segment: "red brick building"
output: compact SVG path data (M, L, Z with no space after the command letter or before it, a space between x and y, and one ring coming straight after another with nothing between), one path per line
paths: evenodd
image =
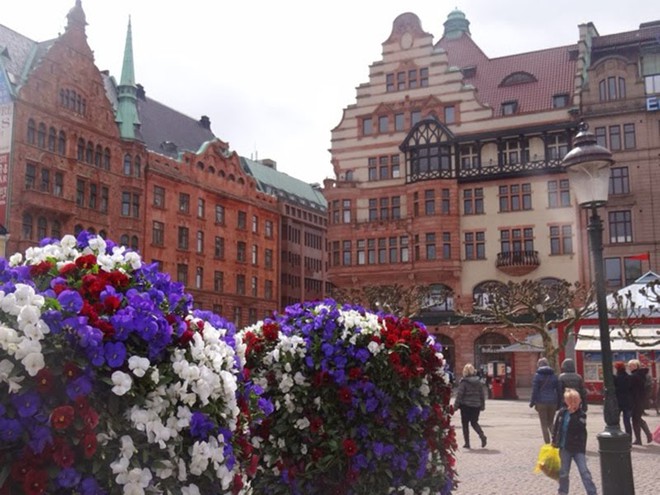
M38 43L0 25L0 112L3 126L0 138L0 221L7 254L22 251L48 236L56 237L86 229L138 250L146 261L158 261L164 270L188 287L198 306L217 311L240 325L254 322L280 306L280 238L282 199L262 186L242 165L240 157L212 133L208 117L194 120L148 97L143 87L135 83L131 29L129 23L120 82L97 68L85 34L86 16L78 0L67 16L67 27L58 38Z
M382 58L369 66L369 80L357 86L356 100L345 108L341 122L332 130L331 149L335 178L325 182L324 193L328 202L329 283L341 287L398 283L427 285L432 292L421 317L449 350L450 361L459 371L467 361L480 366L493 359L502 359L518 372L519 381L528 383L537 355L494 352L525 336L525 331L491 330L481 323L456 324L456 309L469 313L488 304L487 284L535 279L550 283L558 279L589 282L591 277L585 230L586 218L575 203L561 161L571 147L578 122L584 118L617 161L610 186L611 200L604 213L606 274L611 288L621 287L660 262L660 238L653 225L660 212L660 202L654 199L660 178L657 162L660 146L657 96L660 91L659 23L648 23L630 32L601 37L592 24L580 25L576 44L490 59L472 39L467 17L457 9L448 15L443 35L436 43L415 14L405 13L395 19L390 36L382 43Z

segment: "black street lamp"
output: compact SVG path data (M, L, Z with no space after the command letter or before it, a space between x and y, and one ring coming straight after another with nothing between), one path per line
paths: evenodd
M597 144L595 136L589 132L587 124L581 123L574 141L574 148L566 155L562 161L579 205L591 211L587 228L593 261L593 274L596 294L604 389L604 410L605 430L597 435L599 446L603 495L634 495L634 487L631 458L631 437L620 430L619 423L619 412L614 386L611 346L603 267L603 224L597 209L607 203L609 187L610 168L614 161L609 150Z

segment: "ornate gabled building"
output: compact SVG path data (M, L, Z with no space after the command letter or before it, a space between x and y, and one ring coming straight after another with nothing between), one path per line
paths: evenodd
M24 250L46 236L58 237L85 229L100 234L139 251L146 262L157 261L173 278L185 284L199 306L222 314L239 325L255 322L279 307L279 244L280 218L277 196L261 189L255 178L243 169L239 156L212 133L208 116L195 120L146 96L144 89L135 82L131 26L129 22L120 82L97 68L85 34L86 18L79 0L67 15L66 31L53 40L38 43L0 25L0 112L2 116L0 148L0 235L6 243L6 254Z
M627 258L649 250L652 263L659 260L658 236L649 231L652 222L633 224L638 213L622 214L618 205L646 201L647 213L660 214L660 208L647 193L657 183L658 127L642 104L644 83L639 64L648 59L646 46L659 27L601 38L591 24L580 26L580 38L576 44L490 59L472 39L467 17L457 9L448 15L442 36L436 43L415 14L405 13L395 19L390 37L382 43L382 58L369 67L369 81L358 86L355 102L344 109L342 121L332 130L331 155L336 177L323 185L328 204L329 283L341 287L399 283L427 285L431 291L421 317L449 350L451 363L460 368L467 361L479 365L501 358L523 378L531 375L532 359L487 352L503 348L512 341L508 331L485 331L482 324L453 325L455 310L471 313L488 303L488 285L531 278L550 283L557 280L584 281L591 280L581 211L575 203L561 161L570 148L579 120L584 118L599 134L601 123L618 113L620 149L608 142L618 160L628 131L628 152L621 159L637 158L636 166L650 176L636 189L622 170L615 168L611 185L613 196L620 196L608 208L606 258L617 253L623 268ZM603 105L597 92L604 77L607 94L610 77L615 77L614 92L624 100ZM638 260L629 259L631 268Z

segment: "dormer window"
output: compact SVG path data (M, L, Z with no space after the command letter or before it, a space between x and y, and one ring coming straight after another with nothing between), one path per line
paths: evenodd
M519 71L511 74L504 78L500 84L500 87L511 86L530 83L537 82L537 79L531 74L527 72Z
M625 78L611 76L599 81L599 101L605 101L623 99L626 97L626 89Z
M508 102L503 102L502 105L502 115L505 116L516 114L518 110L518 102L516 101L510 101Z
M564 108L568 106L569 100L568 94L560 94L558 95L554 95L552 99L552 102L553 108Z

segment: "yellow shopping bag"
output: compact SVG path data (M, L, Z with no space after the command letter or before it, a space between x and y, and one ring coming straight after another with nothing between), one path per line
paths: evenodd
M536 465L534 471L536 473L542 472L547 476L555 480L559 479L560 466L561 462L560 463L559 449L549 444L544 444L540 449Z

